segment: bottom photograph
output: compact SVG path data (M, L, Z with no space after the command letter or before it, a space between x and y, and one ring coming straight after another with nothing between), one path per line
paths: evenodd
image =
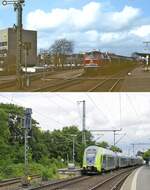
M0 190L20 190L24 189L31 190L110 190L149 190L150 184L150 116L150 93L0 93Z

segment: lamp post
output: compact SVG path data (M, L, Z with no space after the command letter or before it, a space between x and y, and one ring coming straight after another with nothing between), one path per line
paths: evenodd
M22 58L22 31L23 27L22 20L22 14L23 8L22 8L25 2L25 0L3 0L2 2L3 6L9 5L13 5L14 7L14 11L17 12L17 26L14 25L17 33L17 44L16 61L16 68L17 82L17 86L19 89L23 87L21 74Z

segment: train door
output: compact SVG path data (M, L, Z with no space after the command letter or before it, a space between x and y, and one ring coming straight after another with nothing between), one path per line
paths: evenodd
M106 155L103 155L102 170L107 170L107 167L106 169L107 165Z

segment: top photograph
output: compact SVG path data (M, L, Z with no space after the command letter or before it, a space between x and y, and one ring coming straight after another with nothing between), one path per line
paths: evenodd
M150 4L148 0L57 0L53 1L47 0L0 0L0 92L150 92L150 17L149 6Z

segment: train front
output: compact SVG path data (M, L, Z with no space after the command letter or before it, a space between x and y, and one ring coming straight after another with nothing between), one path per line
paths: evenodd
M95 146L90 146L86 148L84 152L83 163L83 172L84 174L89 173L96 173L101 172L101 155L99 151L99 147Z

